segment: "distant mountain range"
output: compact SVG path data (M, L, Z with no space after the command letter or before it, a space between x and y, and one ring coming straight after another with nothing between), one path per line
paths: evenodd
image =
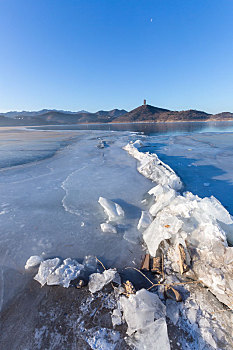
M129 112L125 110L114 109L109 111L104 111L102 110L95 113L91 113L86 111L73 112L60 110L51 110L45 109L38 111L25 111L19 112L15 111L4 113L0 113L0 126L35 125L53 125L91 123L120 123L155 122L193 121L229 120L233 120L233 113L225 112L213 115L202 111L193 110L179 111L173 111L148 105L142 105Z
M0 113L0 126L26 125L52 125L70 124L93 123L105 123L112 122L116 118L128 112L125 110L120 110L116 109L108 111L104 111L102 110L95 113L91 113L86 111L73 112L56 110L48 110L44 109L40 111L33 111L29 112L25 111L21 112L13 111L15 112Z

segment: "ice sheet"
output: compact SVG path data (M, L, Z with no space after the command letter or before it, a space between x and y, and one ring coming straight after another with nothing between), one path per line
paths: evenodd
M139 261L142 250L137 240L137 226L143 207L141 199L151 186L150 182L140 175L135 168L135 160L130 157L121 149L131 137L130 133L94 131L63 131L57 132L42 131L8 130L7 133L1 129L0 136L5 144L5 151L0 153L0 157L5 154L6 150L17 152L17 157L21 154L20 165L12 160L9 167L1 170L0 183L0 279L4 281L0 286L0 299L4 303L25 284L29 274L23 275L25 263L31 255L41 256L45 259L57 256L64 258L69 257L82 260L86 255L100 256L107 267L122 267L129 264L135 259ZM119 204L126 213L116 234L103 234L100 225L106 220L106 216L98 201L100 196L111 200ZM98 136L105 140L107 145L103 150L96 147L98 143ZM29 151L33 154L33 161L29 160L27 156ZM137 183L137 192L133 191ZM130 242L123 237L130 237ZM50 149L54 151L51 158ZM48 158L43 157L46 152Z

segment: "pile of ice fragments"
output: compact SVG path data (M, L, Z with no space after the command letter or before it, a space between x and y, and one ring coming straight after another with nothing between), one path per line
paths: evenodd
M68 258L63 261L58 258L44 260L38 256L32 256L26 261L25 269L30 270L34 270L39 266L38 271L34 278L37 281L42 285L60 285L66 288L70 286L71 281L76 280L75 286L79 289L80 283L86 272L88 275L88 288L91 293L96 293L102 290L103 287L111 283L114 290L117 307L112 314L112 320L113 326L119 325L123 322L127 322L128 328L127 333L129 337L127 341L129 345L132 345L138 349L149 349L152 345L154 350L162 347L165 350L170 349L170 345L167 332L166 315L166 306L160 300L157 294L152 293L144 289L142 289L136 292L132 284L128 281L122 285L121 278L116 269L106 269L102 272L96 272L98 259L92 256L86 256L81 264L75 260Z
M233 221L231 216L228 212L215 197L205 198L201 198L189 192L181 194L182 184L180 179L171 168L159 160L156 154L143 153L138 150L143 144L140 140L125 146L124 149L139 161L138 170L142 174L156 183L156 186L149 191L149 199L144 201L149 207L148 213L143 212L139 224L139 229L147 227L142 234L148 251L152 257L157 257L162 253L165 257L165 263L167 270L179 272L180 270L178 259L180 253L179 247L183 248L185 256L185 263L189 269L186 276L200 281L223 303L232 308L233 300L233 247L228 246L228 242L233 246Z

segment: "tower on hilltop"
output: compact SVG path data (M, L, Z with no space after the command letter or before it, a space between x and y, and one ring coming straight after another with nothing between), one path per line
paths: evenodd
M146 105L146 99L144 99L144 105Z

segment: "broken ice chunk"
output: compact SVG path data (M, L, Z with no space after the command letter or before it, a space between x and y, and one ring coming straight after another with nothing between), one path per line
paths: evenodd
M128 326L127 334L131 335L136 331L146 328L149 325L153 323L155 319L158 319L165 316L166 312L166 308L164 304L160 300L158 296L144 289L142 289L135 293L137 294L131 294L128 299L124 296L120 297L120 303L123 310L124 316Z
M116 228L112 225L109 223L103 223L100 225L102 232L107 233L112 233L116 234L117 232Z
M75 259L68 258L64 260L62 265L55 270L55 271L48 275L47 280L47 284L50 285L61 285L66 288L68 288L70 283L70 281L75 279L79 276L80 272L84 267L83 265L78 263Z
M121 325L122 321L122 315L120 310L118 309L114 309L111 316L113 327L115 327L117 325Z
M170 350L170 344L167 331L167 326L165 318L161 318L157 320L156 320L150 324L145 328L139 332L136 332L134 336L127 341L127 343L135 348L135 349L140 350L146 350L150 349L157 350Z
M112 201L102 197L99 197L98 203L99 201L99 203L103 208L105 212L108 217L108 221L115 221L124 216L124 212L120 205L117 204Z
M43 286L44 286L47 281L48 276L54 271L59 264L60 263L60 259L59 258L55 258L53 259L49 259L41 262L37 275L33 278L37 281Z
M95 273L89 276L89 283L88 285L90 293L94 293L101 290L103 287L111 282L115 279L118 278L119 274L117 273L116 269L110 269L106 270L102 273Z
M137 228L139 230L144 230L150 225L152 221L152 217L151 217L150 213L149 213L146 211L142 211L142 213L138 223Z
M171 189L164 191L164 193L158 194L156 197L156 201L151 207L149 211L151 215L155 217L159 211L163 209L164 207L168 206L171 202L176 196L177 195L175 190Z
M123 311L123 315L127 323L128 327L127 333L130 337L127 342L138 350L145 349L168 350L170 349L170 345L167 332L167 327L165 318L166 312L166 308L157 295L143 289L142 289L135 294L130 295L129 298L122 296L120 299L120 304Z
M43 260L44 259L39 256L31 256L27 261L25 265L25 269L30 269L30 268L38 266Z

